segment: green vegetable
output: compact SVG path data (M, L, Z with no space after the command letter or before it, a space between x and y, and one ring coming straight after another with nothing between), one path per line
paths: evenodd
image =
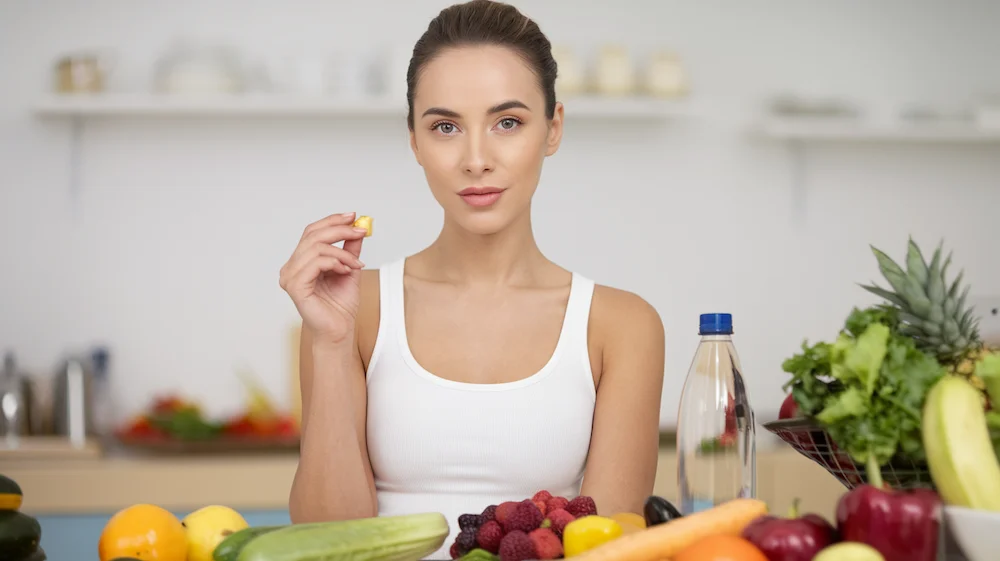
M224 424L220 422L211 422L205 419L197 409L191 408L182 408L170 412L152 416L150 420L153 425L180 439L187 440L201 440L215 437L222 432Z
M484 549L476 548L470 551L465 555L459 558L462 561L495 561L499 559L499 557Z
M248 527L231 534L219 543L213 551L213 561L236 561L240 553L250 541L259 536L287 526L281 526L262 526Z
M449 533L449 525L441 513L423 513L408 515L386 516L306 524L294 524L254 538L239 554L238 561L317 561L337 559L360 561L395 561L422 559L442 546Z
M926 393L946 372L935 358L918 349L913 339L900 333L897 312L885 305L853 310L834 343L821 342L811 346L803 342L802 351L784 362L782 368L793 376L787 384L803 414L813 417L823 425L838 447L846 451L855 462L867 466L871 460L881 467L898 455L917 461L925 460L921 434L921 413Z

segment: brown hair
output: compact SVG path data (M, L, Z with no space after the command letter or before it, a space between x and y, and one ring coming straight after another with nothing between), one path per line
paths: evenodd
M512 5L491 0L473 0L445 8L430 22L427 29L415 45L407 73L407 97L408 109L407 122L411 131L414 127L414 93L421 69L445 49L468 45L494 45L508 47L521 56L534 69L546 100L545 113L550 120L553 116L556 102L555 89L557 66L551 52L551 44L535 22L524 15Z

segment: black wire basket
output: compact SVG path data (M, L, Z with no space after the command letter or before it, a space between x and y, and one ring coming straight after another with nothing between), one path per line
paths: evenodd
M776 435L799 453L820 465L850 490L868 482L865 466L852 460L846 452L839 448L827 432L815 420L808 418L795 418L772 421L762 424L768 431ZM896 457L881 468L883 482L896 489L935 488L927 464L916 463L909 459Z

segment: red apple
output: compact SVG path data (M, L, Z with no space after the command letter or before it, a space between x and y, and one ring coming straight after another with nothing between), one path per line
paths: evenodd
M799 413L798 406L794 398L793 394L789 393L782 403L779 412L779 419L786 419L798 417Z
M832 524L819 515L810 513L799 517L797 507L798 503L796 499L788 518L771 515L761 516L749 524L742 533L742 537L755 545L767 557L768 561L810 561L824 548L839 541L838 533Z

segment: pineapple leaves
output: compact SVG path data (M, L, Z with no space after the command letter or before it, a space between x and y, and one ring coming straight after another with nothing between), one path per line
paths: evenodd
M905 271L885 253L872 246L881 273L891 286L891 290L873 285L861 285L865 290L880 297L897 309L905 326L900 328L900 333L912 338L919 349L929 352L941 363L950 366L968 351L981 343L977 318L973 317L971 309L965 306L970 287L963 284L964 272L960 270L954 280L949 282L947 276L953 257L952 253L944 254L943 241L938 244L928 264L923 253L911 236L908 241Z
M914 242L911 237L908 244L907 261L907 265L908 273L912 276L922 285L926 286L928 281L928 271L926 263L919 248Z

